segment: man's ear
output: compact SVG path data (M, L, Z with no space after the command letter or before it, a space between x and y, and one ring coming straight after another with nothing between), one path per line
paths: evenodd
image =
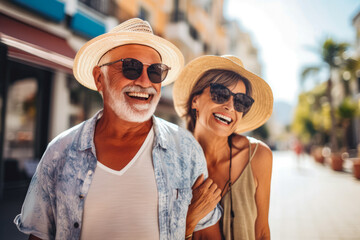
M193 109L198 109L198 99L200 96L201 95L197 95L195 96L194 96L192 100L191 107Z
M104 80L102 72L99 66L95 66L93 69L93 76L95 83L96 86L98 91L100 92L103 91L103 80Z

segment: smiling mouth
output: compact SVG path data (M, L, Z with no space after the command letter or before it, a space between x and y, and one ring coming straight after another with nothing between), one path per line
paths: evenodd
M213 113L213 114L215 118L216 119L221 122L228 125L232 122L232 119L231 118L221 114L217 113Z
M144 101L148 100L152 95L152 94L137 92L127 92L126 94L131 98Z

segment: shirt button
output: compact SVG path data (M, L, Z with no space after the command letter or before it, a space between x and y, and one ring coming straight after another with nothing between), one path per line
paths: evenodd
M84 195L82 194L78 196L80 197L78 198L83 199L84 197Z
M77 222L75 222L74 225L75 228L78 228L79 227L79 223Z

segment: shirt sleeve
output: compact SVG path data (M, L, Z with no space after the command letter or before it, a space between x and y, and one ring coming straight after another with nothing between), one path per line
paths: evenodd
M196 176L192 181L192 185L196 181L197 177L204 173L204 179L208 178L208 174L206 160L202 149L200 145L196 142L193 146L194 146L194 154L192 154L193 159L195 166L196 164L194 175ZM222 210L219 204L214 208L214 210L207 214L204 218L199 221L194 230L194 231L198 231L204 229L213 225L217 223L221 217L222 213Z
M222 214L222 210L220 205L218 204L214 210L207 214L204 218L199 221L194 230L195 232L206 228L211 226L217 223L220 219Z
M44 155L39 163L35 173L32 179L25 199L20 214L15 217L14 222L19 230L20 231L26 234L31 234L42 239L55 239L55 225L52 200L54 186L53 185L53 179L51 178L49 162L52 155L48 150Z

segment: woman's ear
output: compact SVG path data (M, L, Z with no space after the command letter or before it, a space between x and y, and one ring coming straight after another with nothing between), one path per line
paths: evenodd
M93 75L96 87L99 92L103 91L103 75L101 70L99 66L95 66L93 69Z
M197 109L198 107L198 100L200 95L195 95L197 96L194 96L192 100L191 107L193 109Z

